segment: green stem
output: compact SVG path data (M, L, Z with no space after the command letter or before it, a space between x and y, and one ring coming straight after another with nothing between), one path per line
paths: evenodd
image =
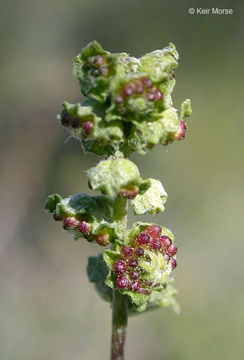
M125 233L127 224L127 199L123 198L117 197L114 202L113 211L113 220L117 222L118 230L119 233Z
M127 318L128 318L127 311L127 297L121 294L117 290L113 290L113 299L112 312L113 310L112 319L112 332L111 355L111 360L124 360L124 348L126 336Z
M112 330L111 353L111 360L124 360L124 348L126 336L127 318L128 318L127 309L127 297L121 294L117 290L113 290L112 315ZM122 234L126 232L127 220L127 199L117 197L114 203L113 217L117 224L119 232Z

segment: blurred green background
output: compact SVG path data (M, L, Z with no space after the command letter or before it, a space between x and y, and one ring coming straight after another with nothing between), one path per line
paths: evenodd
M243 91L241 79L244 52L243 39L243 3L230 1L120 0L70 0L14 1L1 1L1 127L0 176L1 199L0 288L0 360L92 360L109 358L111 311L108 304L102 301L88 282L86 274L87 256L97 253L97 246L83 242L75 242L40 209L48 193L57 192L64 195L87 190L85 171L99 160L94 155L84 156L78 142L72 140L65 144L66 132L56 123L56 114L61 111L61 101L78 102L81 98L78 85L71 72L71 61L90 40L97 39L108 51L125 51L137 56L174 42L180 54L180 65L176 73L177 83L173 96L176 108L186 98L192 98L193 114L188 121L187 140L170 145L167 149L159 147L146 155L133 157L139 166L143 175L161 179L169 196L164 213L156 216L153 220L172 229L180 249L175 284L179 291L177 298L183 311L179 317L167 308L129 319L126 359L185 360L243 359L244 312L243 255L243 175ZM233 8L234 15L189 15L189 7L212 7Z

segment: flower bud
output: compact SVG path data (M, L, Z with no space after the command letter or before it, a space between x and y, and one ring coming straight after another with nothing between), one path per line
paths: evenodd
M159 101L162 99L162 92L158 89L156 88L154 92L155 98L158 102Z
M132 185L129 185L125 186L121 186L118 195L120 197L124 197L129 199L133 199L138 195L139 191L139 190L138 186Z
M117 274L126 272L126 263L122 260L116 260L114 264L114 267L113 268L115 273L117 273Z
M63 111L61 115L61 124L66 127L70 126L70 116L68 112L67 111Z
M173 257L171 261L171 266L173 270L175 269L177 265L177 262Z
M149 234L148 235L154 239L155 238L156 238L161 235L162 231L161 227L158 225L151 225L153 226L149 226L145 231L145 233Z
M176 140L183 140L185 136L186 130L186 123L185 125L184 120L180 120L179 126L179 130L178 131L174 136Z
M90 233L91 229L91 225L87 222L83 220L82 222L81 220L78 226L78 229L81 233L86 234Z
M142 94L144 91L143 87L141 83L142 82L135 82L134 84L133 82L133 86L135 90L136 95L137 94Z
M93 65L94 64L99 66L103 64L105 60L104 57L104 56L99 55L101 56L96 56L93 61Z
M131 256L133 252L133 249L129 246L122 246L121 251L121 252L123 256L124 257L126 258Z
M148 234L141 232L143 233L139 233L136 238L138 245L145 245L149 243L150 242L150 238Z
M149 89L150 88L152 88L152 81L147 77L143 77L141 80L144 86Z
M178 249L176 245L175 244L171 244L167 250L167 254L168 252L169 256L173 256L177 253Z
M140 272L138 270L135 270L131 271L129 275L131 279L136 280L140 277Z
M70 121L70 124L73 129L77 129L81 127L81 123L80 119L79 119L74 116L73 116Z
M84 132L87 136L88 135L92 132L93 126L94 126L92 121L85 121L82 127L83 127Z
M155 100L155 96L154 92L149 92L148 91L147 96L148 101L154 101Z
M136 247L135 254L138 256L143 256L144 255L144 251L143 248L139 247L137 249Z
M117 94L115 98L115 102L118 104L123 104L124 100L122 96L119 94Z
M136 267L138 264L138 262L136 258L130 258L128 261L128 265L132 267Z
M56 209L53 213L53 219L56 221L62 221L63 219L64 218L58 215L57 214Z
M139 291L140 287L141 289L141 284L139 280L135 281L130 284L130 287L131 291L135 292Z
M162 245L161 241L157 238L153 239L152 239L150 243L150 248L154 250L160 250L162 246Z
M107 233L101 233L95 236L95 240L97 244L103 246L107 246L109 244L110 240L109 234Z
M79 224L79 220L78 220L74 217L66 217L63 221L64 230L65 229L72 229L76 228Z
M117 277L115 283L116 283L116 287L120 289L124 289L128 287L129 286L129 282L127 278L123 275L121 275Z
M134 91L132 86L129 84L128 84L124 86L122 91L123 91L124 96L128 97L132 95Z
M159 239L161 242L164 249L168 249L168 247L172 244L172 240L167 236L163 235L164 236L160 236Z

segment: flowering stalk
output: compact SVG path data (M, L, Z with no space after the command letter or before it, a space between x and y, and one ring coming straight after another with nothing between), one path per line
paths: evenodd
M73 62L73 72L79 83L83 94L87 97L82 103L72 104L64 102L62 111L57 120L67 129L69 134L79 140L85 152L90 152L105 158L87 172L89 187L95 191L100 191L100 195L90 196L80 192L63 199L59 194L50 195L44 204L44 209L53 215L54 220L62 223L64 229L72 235L75 240L82 238L106 248L96 257L89 257L87 270L89 278L102 298L113 304L111 360L124 360L124 347L128 315L160 307L172 306L177 312L178 306L174 298L175 290L172 286L173 272L177 265L176 258L177 249L173 234L168 228L152 223L136 222L127 230L127 204L130 202L135 215L156 214L163 211L167 195L160 181L142 177L136 165L127 158L134 152L144 153L158 144L167 145L176 140L183 140L186 130L185 118L191 114L190 100L183 101L179 114L173 106L171 96L175 83L175 70L178 64L178 54L173 43L163 49L145 55L137 59L125 53L112 54L104 50L95 40L86 46Z
M111 360L116 360L124 358L124 347L126 336L126 330L128 318L128 304L127 297L122 295L117 289L113 289L112 298L112 328L111 351ZM126 235L127 219L127 200L118 196L114 203L113 214L114 221L115 221L119 224L121 232L124 233L124 237Z
M111 353L111 360L124 359L124 347L126 336L126 332L128 313L128 309L127 298L119 293L117 290L113 290L112 315L112 330Z

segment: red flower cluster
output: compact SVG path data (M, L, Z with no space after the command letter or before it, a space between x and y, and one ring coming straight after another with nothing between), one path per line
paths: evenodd
M89 135L92 131L94 126L93 121L92 119L86 119L78 118L74 116L71 116L67 111L63 111L63 112L61 115L61 124L66 127L70 127L74 129L77 129L82 128L85 135Z
M124 104L129 97L134 96L134 97L143 95L146 100L150 102L156 101L156 102L161 100L162 98L162 93L157 87L153 85L152 81L147 77L143 77L143 78L136 80L131 81L124 85L120 93L118 93L115 97L115 101L119 108L120 108L120 106Z
M141 277L142 273L137 259L145 254L144 249L146 248L152 251L160 251L163 255L166 261L171 263L172 270L176 268L177 263L173 256L176 255L178 248L167 235L162 235L162 228L158 225L151 225L135 236L132 246L122 246L120 253L120 258L115 261L113 267L113 271L115 275L115 284L118 289L127 289L132 291L149 295L152 282L147 282Z

